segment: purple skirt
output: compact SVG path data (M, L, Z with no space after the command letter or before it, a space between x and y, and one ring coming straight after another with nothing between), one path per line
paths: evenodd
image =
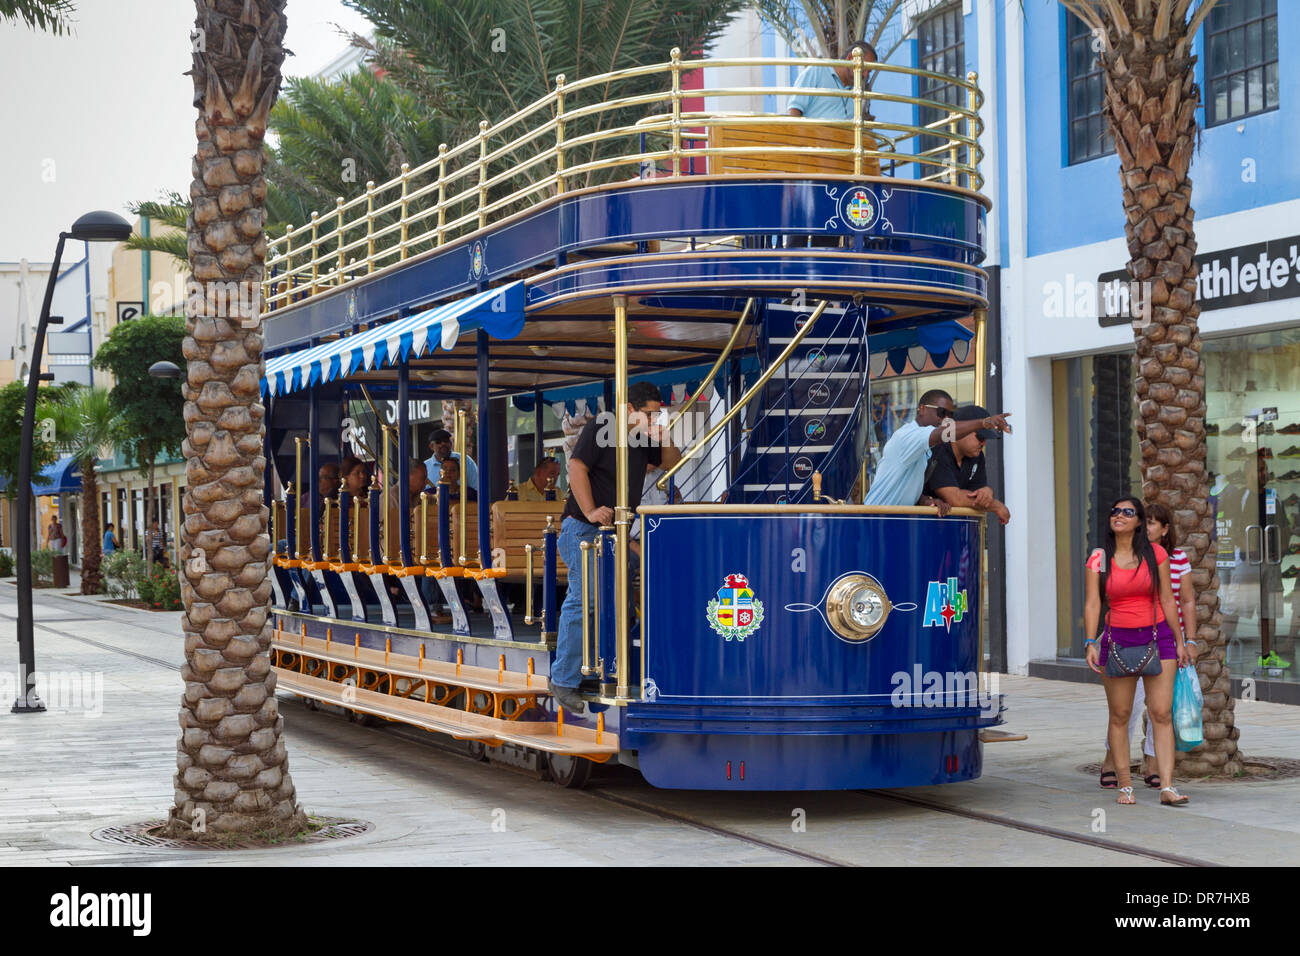
M1111 639L1120 647L1132 647L1146 645L1152 638L1152 628L1148 627L1132 628L1111 627L1107 630ZM1174 634L1166 621L1162 621L1156 627L1156 638L1158 654L1161 660L1176 660L1178 655ZM1107 661L1109 641L1104 636L1100 642L1100 651L1099 666L1104 667Z

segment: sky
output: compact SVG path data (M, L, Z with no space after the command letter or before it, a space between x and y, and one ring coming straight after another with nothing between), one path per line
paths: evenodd
M86 211L108 208L131 220L127 207L131 201L157 198L168 189L187 194L195 148L193 90L189 76L194 4L185 0L76 0L74 34L57 37L38 33L19 24L0 23L0 127L7 141L0 149L0 261L50 261L60 232ZM356 32L369 32L369 23L338 0L288 0L286 47L296 55L286 59L285 75L307 75L328 64L348 47L334 24Z

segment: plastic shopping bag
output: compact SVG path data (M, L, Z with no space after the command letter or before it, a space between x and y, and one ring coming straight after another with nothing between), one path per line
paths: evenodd
M1202 725L1202 697L1196 668L1192 666L1178 668L1175 680L1172 714L1175 736L1176 748L1180 751L1189 751L1203 742Z

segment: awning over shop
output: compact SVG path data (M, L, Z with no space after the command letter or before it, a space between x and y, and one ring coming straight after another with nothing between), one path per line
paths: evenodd
M912 328L897 329L869 335L870 371L872 379L883 374L886 364L898 375L904 371L910 356L914 368L920 369L928 356L936 367L943 368L951 358L960 363L965 360L974 333L954 319Z
M496 339L510 339L518 336L524 325L524 283L520 281L494 288L342 338L268 360L262 386L265 394L280 395L380 367L398 364L433 351L440 346L447 351L454 347L461 333L483 329Z
M70 456L62 456L32 482L33 494L38 497L45 496L54 496L81 492L82 482L81 471Z

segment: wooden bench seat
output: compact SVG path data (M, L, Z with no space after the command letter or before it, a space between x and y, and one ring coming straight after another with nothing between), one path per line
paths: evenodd
M542 578L544 562L544 534L548 518L552 518L557 534L561 523L565 501L499 501L492 504L492 543L494 554L504 553L505 562L503 578L508 581L524 581L527 563L525 547L531 543L534 548L534 578ZM563 561L557 559L557 582L563 585L567 580L567 571Z

